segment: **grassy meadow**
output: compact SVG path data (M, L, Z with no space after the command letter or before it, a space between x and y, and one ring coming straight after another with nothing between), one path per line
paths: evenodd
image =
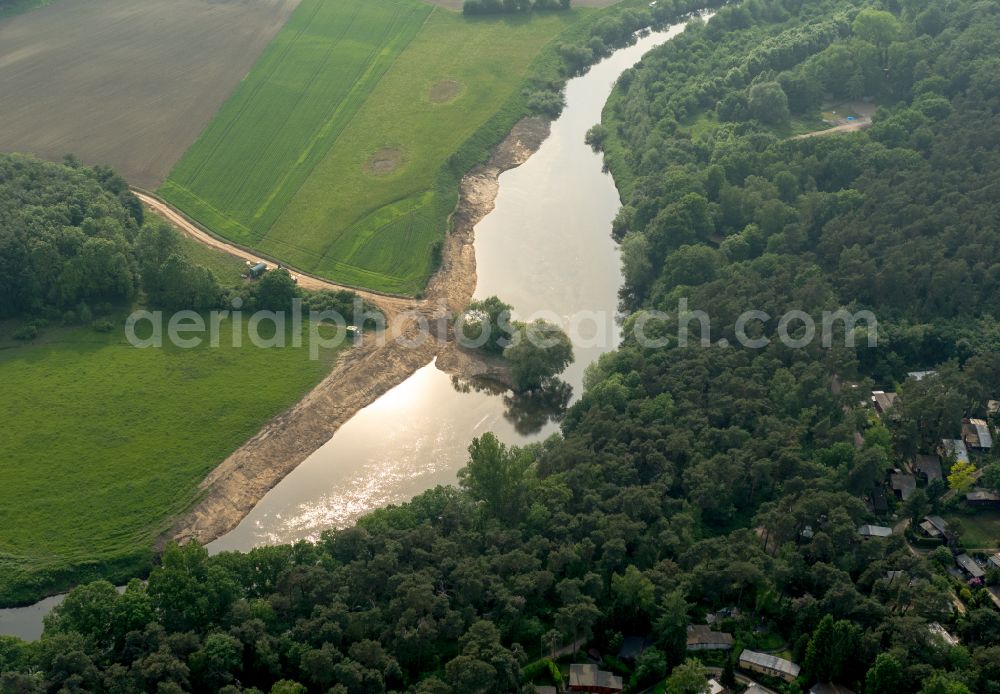
M519 101L522 82L545 46L591 11L547 12L525 16L471 18L415 0L303 0L291 19L159 191L166 199L218 234L344 284L409 295L419 293L433 269L431 246L443 236L455 199L458 176L488 149L467 161L457 154L514 99Z
M217 349L205 343L194 350L175 347L137 349L126 342L121 314L112 333L98 333L90 327L48 327L34 342L24 343L11 339L16 323L0 324L0 379L4 384L0 420L5 422L0 451L5 476L0 495L0 604L27 601L60 586L103 577L121 581L147 568L157 536L196 499L198 484L210 470L257 432L266 421L290 406L329 372L338 350L320 350L320 359L311 361L305 336L301 348L260 349L250 343L244 322L241 348L233 347L233 323L222 322ZM241 260L183 239L182 248L191 260L210 268L222 281L231 284L244 267Z

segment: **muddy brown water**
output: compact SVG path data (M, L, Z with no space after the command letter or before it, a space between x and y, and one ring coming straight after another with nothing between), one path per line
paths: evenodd
M683 23L646 35L631 46L620 50L565 86L567 106L541 147L524 165L501 174L495 209L476 226L477 298L496 294L515 307L519 318L543 317L565 323L575 319L574 341L575 361L561 377L572 389L572 401L580 395L585 367L618 344L619 331L615 320L618 290L622 282L618 250L609 233L621 201L611 176L602 171L602 158L583 143L586 130L598 122L616 77L650 50L681 32ZM324 445L274 487L236 528L208 545L211 553L316 538L326 529L344 527L372 510L405 501L437 485L455 483L458 470L465 465L470 440L490 430L508 444L519 445L543 439L559 429L544 403L514 401L510 394L486 384L457 384L431 362L353 417ZM29 607L0 610L0 632L35 640L42 632L42 617L63 599L56 595Z

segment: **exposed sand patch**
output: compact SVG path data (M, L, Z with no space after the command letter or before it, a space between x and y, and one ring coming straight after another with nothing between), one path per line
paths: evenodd
M160 546L168 540L210 542L234 528L269 490L323 444L356 413L436 357L441 370L465 379L487 377L502 381L508 377L504 366L459 349L446 330L433 328L444 325L441 319L465 309L476 286L474 228L494 207L500 173L523 163L535 152L550 132L548 120L528 117L517 124L488 162L473 169L462 179L460 199L451 219L451 230L444 241L442 265L429 282L423 301L361 293L386 313L388 328L385 341L367 334L361 344L344 353L330 374L299 402L266 424L263 429L210 473L200 486L201 500L161 538ZM416 346L407 346L392 338L416 336L420 317L428 321L435 336Z
M428 97L431 102L437 104L444 104L452 101L460 94L462 87L461 82L449 79L440 81L433 85L430 90Z

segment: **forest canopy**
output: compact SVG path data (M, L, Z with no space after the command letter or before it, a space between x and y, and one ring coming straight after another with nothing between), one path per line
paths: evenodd
M488 433L473 441L458 487L440 487L311 542L209 557L198 545L169 546L146 584L134 581L122 595L102 582L79 588L49 618L44 638L35 645L0 639L0 687L20 691L308 691L452 694L531 691L532 685L557 683L547 656L577 642L613 658L628 635L649 639L650 647L622 673L632 693L668 681L680 692L700 669L686 657L687 627L712 618L734 637L733 655L746 647L779 650L803 667L796 682L766 681L786 694L829 680L866 694L1000 693L1000 620L987 588L1000 586L997 570L977 582L956 578L953 553L945 544L915 552L904 529L885 538L861 538L860 525L908 526L929 514L959 514L960 497L942 480L922 486L913 501L896 502L885 476L960 433L962 418L991 418L986 402L1000 394L1000 335L992 312L1000 296L997 165L1000 157L1000 8L993 2L750 0L722 8L708 24L700 20L624 74L605 113L600 142L625 202L613 232L621 240L626 283L620 299L632 322L648 310L673 308L680 297L711 313L727 338L739 312L756 307L776 316L787 310L870 309L880 317L878 346L815 343L795 350L775 340L762 349L641 344L632 339L588 369L585 394L568 411L558 436L525 448L509 448ZM815 119L828 100L866 99L878 108L870 129L845 134L791 139L792 119ZM897 392L891 416L878 417L869 404L873 387ZM995 454L978 452L974 461L996 482ZM711 662L732 675L732 655Z

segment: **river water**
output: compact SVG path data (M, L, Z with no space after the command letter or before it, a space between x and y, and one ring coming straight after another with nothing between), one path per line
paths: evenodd
M578 398L586 366L617 345L616 311L618 290L622 283L619 254L609 231L621 202L611 176L602 171L602 158L584 143L585 132L598 121L616 78L645 53L683 29L683 24L666 31L651 33L594 66L586 75L570 80L566 86L566 109L552 125L550 136L524 165L501 174L495 208L475 229L478 298L496 295L514 307L518 318L542 316L566 325L575 317L580 329L567 331L575 338L575 361L562 376ZM246 550L256 545L317 538L324 529L346 526L372 509L404 501L439 484L452 484L467 460L466 450L472 438L490 430L508 444L521 444L547 436L558 429L555 421L525 430L523 412L495 393L456 390L450 377L430 363L356 415L325 444L271 490L234 530L209 545L209 551Z
M622 282L618 250L610 235L611 223L621 203L611 176L602 171L602 158L583 143L586 131L599 120L616 78L647 52L682 31L684 23L640 37L634 45L621 49L566 85L566 109L552 125L550 137L524 165L501 174L495 209L476 226L477 297L496 295L515 307L517 318L543 317L562 323L574 339L575 361L561 377L572 389L572 399L579 397L585 367L617 345L619 334L615 319L618 290ZM544 438L557 430L558 423L506 394L453 385L452 378L430 363L354 416L325 444L271 490L235 529L209 545L210 552L248 549L254 546L317 538L324 529L346 526L373 509L404 501L439 484L454 484L472 438L491 431L508 444L522 444ZM62 597L56 596L29 607L0 611L0 633L32 639L41 635L41 619Z

